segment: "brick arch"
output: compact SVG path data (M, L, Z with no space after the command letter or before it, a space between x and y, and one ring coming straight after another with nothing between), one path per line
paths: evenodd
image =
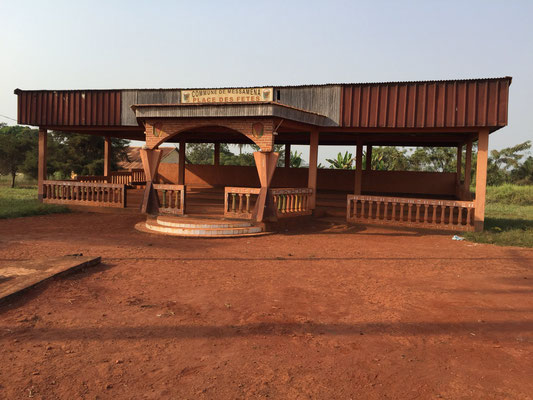
M254 143L264 152L269 152L273 150L273 120L244 119L239 120L219 121L186 121L182 120L160 121L155 120L145 121L146 146L150 149L154 149L171 139L182 133L204 128L221 127L243 135ZM258 123L262 124L263 134L259 136L253 132L253 126Z

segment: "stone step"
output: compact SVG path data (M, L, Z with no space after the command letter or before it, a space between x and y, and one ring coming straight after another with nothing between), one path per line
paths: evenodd
M204 218L175 217L172 216L160 216L156 219L158 224L164 226L177 228L198 229L211 229L234 228L239 228L252 227L251 223L247 221L234 221L214 219Z
M208 238L221 237L230 237L253 236L263 234L262 228L257 226L239 227L213 228L196 228L174 227L161 225L155 220L150 220L145 222L145 228L149 231L175 236L194 237L204 237Z
M156 218L149 218L144 222L138 223L135 227L141 231L176 236L213 238L220 237L231 237L254 236L267 234L262 227L253 225L248 221L227 220L222 218L207 218L195 216L194 217L186 216L175 216L163 215Z

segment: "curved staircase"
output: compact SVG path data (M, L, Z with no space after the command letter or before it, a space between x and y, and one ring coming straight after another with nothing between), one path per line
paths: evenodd
M141 222L136 225L137 230L152 233L156 233L174 236L189 237L213 238L242 237L255 236L267 234L261 226L256 226L247 221L235 221L222 219L206 218L200 218L184 216L159 216L148 218L145 222Z

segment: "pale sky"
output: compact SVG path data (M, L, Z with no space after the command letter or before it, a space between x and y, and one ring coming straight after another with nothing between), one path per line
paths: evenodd
M513 76L510 91L509 126L490 136L490 148L502 148L533 138L533 1L504 0L390 1L198 1L46 1L0 0L0 115L16 118L15 88L34 89L158 88L248 86L475 78ZM321 147L319 158L331 157L341 149ZM0 116L0 122L15 124L12 120Z

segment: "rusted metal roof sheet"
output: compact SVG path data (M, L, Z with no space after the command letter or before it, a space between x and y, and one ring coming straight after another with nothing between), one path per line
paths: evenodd
M454 81L411 82L395 83L342 85L340 126L356 128L435 128L445 127L449 128L472 127L501 127L507 125L508 95L511 77L493 79Z
M121 91L114 90L54 91L28 91L16 90L15 92L18 96L18 123L43 127L50 126L117 126L121 124Z
M273 86L279 103L303 109L308 112L317 112L328 117L329 121L321 126L336 126L342 128L459 128L480 127L499 128L507 125L507 114L510 77L497 78L458 80L338 84L288 86ZM44 127L81 126L109 127L118 126L138 126L138 122L130 108L132 104L147 102L152 103L179 103L180 89L91 90L60 90L56 91L38 90L25 91L17 89L18 101L18 123Z

